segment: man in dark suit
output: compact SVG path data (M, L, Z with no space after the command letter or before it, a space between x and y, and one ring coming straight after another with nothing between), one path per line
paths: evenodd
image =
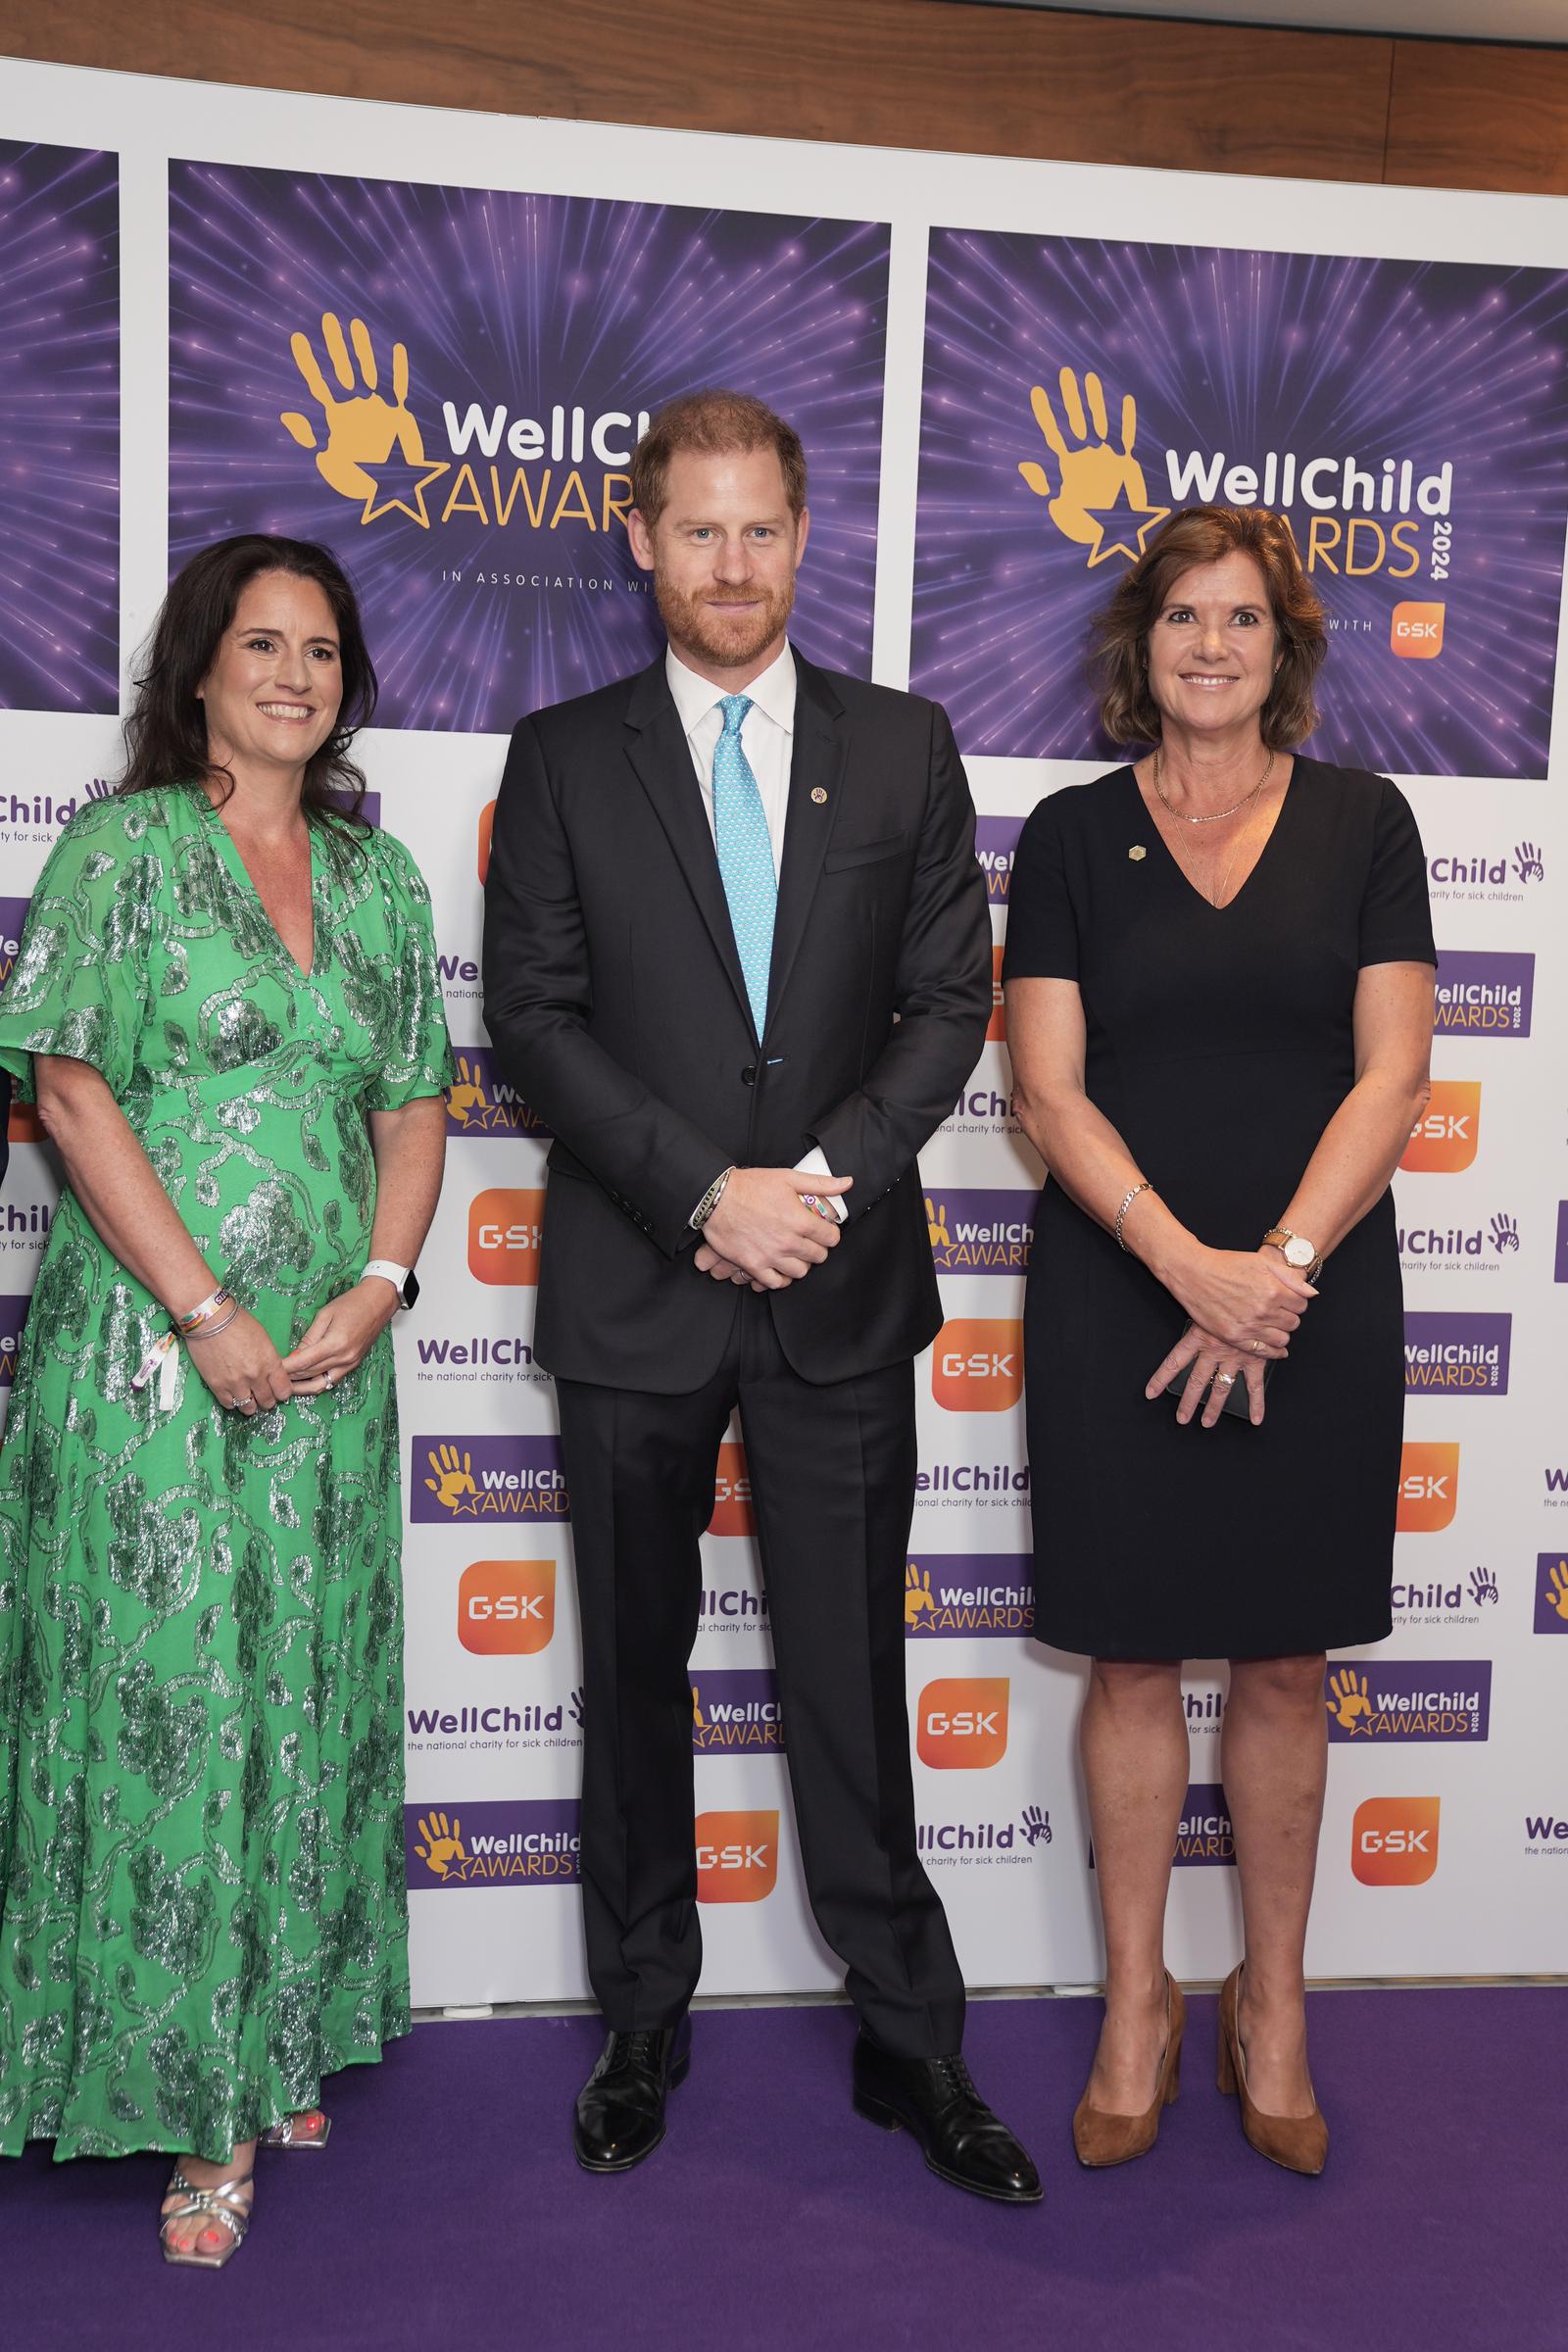
M627 2170L663 2138L665 2094L689 2066L688 2006L700 1976L689 1655L719 1446L737 1404L747 1448L808 1891L860 2015L853 2096L871 2120L916 2132L932 2168L958 2185L1013 2202L1040 2197L1034 2165L977 2095L959 2057L965 1997L945 1916L917 1854L905 1688L903 1588L917 1463L912 1360L942 1324L915 1157L973 1068L992 1006L990 930L967 784L945 713L928 702L818 669L792 652L785 633L808 527L804 452L792 428L748 396L705 392L662 411L633 456L632 551L653 578L670 648L646 671L518 723L496 806L483 961L488 1028L506 1073L554 1129L534 1348L557 1382L580 1592L586 1707L581 1859L589 1970L611 2035L576 2106L575 2152L590 2171Z

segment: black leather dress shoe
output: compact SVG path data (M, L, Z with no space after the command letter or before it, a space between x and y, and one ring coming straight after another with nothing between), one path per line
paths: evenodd
M689 2014L674 2028L611 2033L598 2061L574 2103L573 2144L578 2163L592 2173L621 2173L637 2165L657 2148L665 2134L666 2092L684 2080L690 2068L691 2031Z
M885 2051L861 2031L854 2053L854 2103L858 2112L888 2131L909 2130L922 2146L928 2168L952 2184L992 2199L1022 2204L1041 2201L1043 2191L1038 2172L1025 2150L979 2096L960 2055L927 2059L899 2056Z

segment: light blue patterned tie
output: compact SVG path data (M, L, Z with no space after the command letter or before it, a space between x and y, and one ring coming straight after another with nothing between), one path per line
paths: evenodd
M712 777L715 843L719 867L756 1029L760 1041L764 1030L777 888L771 844L759 786L741 741L741 726L754 703L742 694L722 697L723 729L714 751Z

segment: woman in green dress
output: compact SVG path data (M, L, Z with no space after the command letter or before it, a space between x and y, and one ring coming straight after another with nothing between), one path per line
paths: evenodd
M22 1343L0 1467L0 2154L51 2137L57 2158L171 2149L179 2159L160 2230L168 2258L217 2267L244 2236L257 2138L319 2146L321 2076L377 2057L410 2024L403 1858L401 1495L390 1325L440 1192L449 1057L427 891L405 849L352 815L365 782L347 750L373 708L374 680L348 579L322 548L251 536L205 550L172 585L127 730L126 782L72 818L45 866L0 1013L0 1062L33 1098L67 1173Z

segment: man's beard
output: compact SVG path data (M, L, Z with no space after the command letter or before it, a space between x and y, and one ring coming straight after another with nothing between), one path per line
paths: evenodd
M760 599L743 612L732 610L727 617L714 611L710 592L689 593L678 588L656 566L654 584L659 612L677 651L686 648L716 666L740 667L752 662L784 631L794 603L795 574L781 591L760 588L751 592Z

